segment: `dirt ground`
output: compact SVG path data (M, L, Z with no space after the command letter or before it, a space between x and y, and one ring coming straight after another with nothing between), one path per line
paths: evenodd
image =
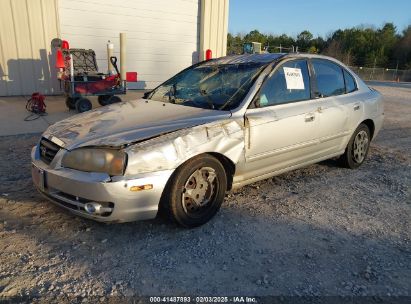
M132 296L167 295L214 295L353 296L411 296L411 88L401 88L378 86L377 89L385 95L386 118L384 128L373 143L368 160L359 170L340 169L333 159L242 188L234 193L228 193L220 213L207 225L193 230L181 229L160 219L142 222L107 225L76 217L46 201L32 187L30 173L30 150L40 135L0 137L0 299L27 297L59 302L65 299L81 301L88 297L101 301L117 298L128 300Z

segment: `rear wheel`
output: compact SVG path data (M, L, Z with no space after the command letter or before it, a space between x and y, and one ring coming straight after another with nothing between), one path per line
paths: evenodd
M120 102L122 101L120 97L113 95L100 95L102 96L98 96L98 101L101 106L103 106L115 103Z
M101 106L104 106L109 104L109 100L111 96L112 95L101 95L99 96L98 97L98 101Z
M364 124L360 124L358 128L356 129L349 142L347 146L344 154L340 157L340 161L343 166L349 168L354 169L359 167L365 160L368 154L370 142L371 140L370 136L370 132L368 126Z
M162 210L167 216L182 226L189 228L202 225L209 221L219 210L224 199L227 186L227 179L224 168L220 162L215 158L209 155L202 155L188 161L176 170L168 183L163 195L161 204Z
M120 97L114 95L110 97L109 102L110 104L117 103L122 101Z
M76 103L76 108L79 113L80 113L91 110L92 109L92 105L89 99L85 98L79 98Z

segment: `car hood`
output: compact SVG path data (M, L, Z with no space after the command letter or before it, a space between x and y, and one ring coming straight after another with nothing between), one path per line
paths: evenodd
M82 146L119 146L140 141L174 131L228 118L231 116L231 112L197 108L142 99L124 102L99 108L95 110L73 116L67 119L61 121L49 127L43 135L44 137L48 138L70 150Z

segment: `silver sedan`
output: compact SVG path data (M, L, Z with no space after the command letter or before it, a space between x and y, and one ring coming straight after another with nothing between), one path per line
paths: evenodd
M41 193L53 202L78 215L104 222L122 222L155 218L160 212L184 227L194 227L206 223L217 213L224 199L226 191L330 158L338 157L343 166L354 169L365 161L371 140L376 136L382 126L384 114L381 94L365 85L361 79L339 61L325 56L302 54L254 54L225 57L199 63L184 70L145 95L143 99L116 104L74 116L50 126L32 151L32 174L34 183Z

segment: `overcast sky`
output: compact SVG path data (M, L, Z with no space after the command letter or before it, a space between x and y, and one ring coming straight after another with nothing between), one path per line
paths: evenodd
M306 29L308 30L315 36L319 35L324 37L329 33L340 28L346 28L361 25L374 25L379 27L386 22L392 22L396 25L398 30L402 31L407 25L411 24L411 0L310 0L230 0L229 5L229 32L234 34L239 32L246 33L254 29L264 33L282 34L283 33L294 36Z

